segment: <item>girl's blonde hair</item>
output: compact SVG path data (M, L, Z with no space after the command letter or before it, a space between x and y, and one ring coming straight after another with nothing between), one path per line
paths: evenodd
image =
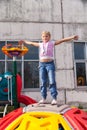
M42 35L45 34L50 36L51 38L51 33L48 31L44 31L43 30Z

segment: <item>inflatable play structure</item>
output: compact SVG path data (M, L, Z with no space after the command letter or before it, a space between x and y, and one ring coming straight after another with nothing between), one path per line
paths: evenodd
M33 99L27 96L21 94L22 85L22 81L20 76L21 75L17 74L17 70L16 59L18 56L22 56L26 54L28 52L28 48L22 45L17 45L9 44L7 45L2 47L2 50L4 54L8 56L13 58L13 65L14 63L13 69L14 71L12 75L11 72L7 72L1 75L0 76L0 101L8 101L12 103L10 104L13 104L15 108L15 109L19 107L19 105L17 104L22 103L26 105L28 105L34 103L35 103L37 102Z
M51 106L53 105L47 104L42 104L34 103L36 104L31 104L23 108L19 108L6 115L6 116L1 119L0 120L0 130L87 130L87 112L86 112L75 107L73 107L73 108L67 105L63 105L58 107L57 105Z

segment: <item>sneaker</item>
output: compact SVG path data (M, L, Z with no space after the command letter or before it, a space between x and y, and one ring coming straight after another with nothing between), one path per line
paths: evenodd
M55 99L53 99L51 103L51 105L57 105L57 100Z
M47 103L46 100L47 99L41 99L39 102L39 104L43 104Z

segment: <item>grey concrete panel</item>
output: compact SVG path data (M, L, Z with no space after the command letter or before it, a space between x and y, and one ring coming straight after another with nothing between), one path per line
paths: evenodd
M56 72L56 76L57 88L62 90L67 89L73 89L75 84L74 83L74 75L73 70L67 70L63 69L65 70L61 69L63 70L57 70Z
M3 20L8 19L9 14L7 13L9 13L8 10L8 5L7 0L5 1L1 0L0 3L0 21L5 21Z
M20 21L33 22L31 21L38 22L61 22L61 7L60 0L55 0L55 2L52 0L7 0L5 1L0 1L0 21L15 21L15 22Z
M85 91L78 91L75 90L71 91L67 91L67 101L68 103L73 102L78 102L76 103L80 102L78 103L82 102L87 104L87 92Z
M73 56L73 54L72 50L73 52L72 47L72 42L66 42L68 43L65 42L61 44L56 47L55 46L55 51L56 65L56 69L65 70L63 69L67 70L71 69L69 70L73 69L73 58L72 60Z
M86 23L87 21L87 1L85 0L63 0L62 4L63 6L63 20L66 24L68 22L71 23Z
M61 25L48 23L42 23L44 24L39 23L35 24L37 23L27 23L11 22L1 22L0 25L0 39L12 39L10 40L15 39L13 40L17 39L15 40L19 39L18 40L22 39L33 40L41 40L41 32L45 30L50 31L52 36L52 39L59 39L56 37L61 37L62 34L61 29ZM4 30L3 28L4 26Z
M79 37L78 41L87 41L87 24L83 24L85 23L81 24L66 24L62 27L64 27L64 37L70 36L73 35L78 35Z

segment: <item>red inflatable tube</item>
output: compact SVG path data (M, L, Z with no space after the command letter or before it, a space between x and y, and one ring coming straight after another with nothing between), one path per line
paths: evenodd
M22 103L26 105L32 104L37 102L33 99L25 95L21 95L22 84L22 80L20 76L20 75L17 74L17 94L19 104L20 103Z
M0 130L5 130L6 127L17 118L21 115L23 114L23 108L19 108L11 112L4 117L0 119Z
M37 103L34 99L31 98L24 95L20 95L18 98L18 102L21 103L25 104L26 105Z
M74 129L79 130L87 130L87 112L81 110L77 108L73 108L71 109L65 113L64 112L64 117L66 117L66 118L73 127Z

